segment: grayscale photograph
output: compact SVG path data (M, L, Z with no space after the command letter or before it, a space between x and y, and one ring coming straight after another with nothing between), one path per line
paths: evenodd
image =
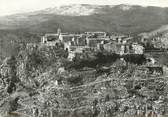
M168 0L0 0L0 117L168 117Z

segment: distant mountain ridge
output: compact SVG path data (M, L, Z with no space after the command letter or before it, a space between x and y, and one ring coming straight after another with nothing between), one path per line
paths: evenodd
M89 31L100 30L110 32L116 31L114 32L132 33L136 33L153 30L161 26L162 25L168 24L168 8L150 7L144 7L132 5L127 5L123 4L119 5L92 5L84 4L76 5L78 4L74 4L72 5L68 5L50 8L38 11L27 13L13 15L4 17L0 17L0 29L7 29L5 30L12 29L24 29L29 30L35 32L38 30L38 32L54 32L59 27L63 29L65 31L71 32L78 31L86 31L91 30Z
M82 4L84 5L80 4L74 4L72 5L61 6L50 8L48 8L38 12L38 11L34 13L49 14L61 15L70 16L80 16L91 15L99 12L97 11L99 10L104 6L96 5L92 5Z
M129 10L136 6L123 4L117 5L99 5L83 4L71 4L69 5L65 5L52 7L41 10L38 10L33 12L17 13L19 14L7 15L10 16L14 16L26 14L30 15L45 14L54 14L56 15L77 16L92 15L98 13L98 14L103 13L105 14L107 12L102 12L102 9L106 7L108 8L112 8L117 6L119 8L124 11L127 10Z
M40 11L34 12L36 14L40 13L43 14L54 14L58 15L73 16L83 16L97 14L106 14L106 11L101 10L106 7L108 8L112 8L116 6L114 5L97 5L81 4L73 4L71 5L59 6L45 9ZM130 10L135 6L122 4L117 6L118 7L122 10L124 11L129 10Z
M93 5L83 4L79 5L73 4L75 5L68 5L50 8L38 11L27 13L13 15L4 17L0 17L0 29L3 30L17 30L19 29L28 31L41 33L50 32L55 32L59 26L63 31L72 32L93 31L97 30L110 32L133 33L139 33L153 30L161 26L162 25L168 24L168 8L150 7L144 7L132 5L123 5L125 4L117 5Z

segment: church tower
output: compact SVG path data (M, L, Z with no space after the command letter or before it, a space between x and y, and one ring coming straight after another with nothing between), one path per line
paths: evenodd
M57 34L60 35L61 33L61 29L59 27L57 30Z

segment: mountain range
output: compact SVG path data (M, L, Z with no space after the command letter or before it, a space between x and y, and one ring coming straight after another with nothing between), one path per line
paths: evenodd
M0 19L0 28L1 30L8 29L16 30L17 29L21 29L30 31L35 32L44 32L42 33L49 32L55 32L58 27L60 27L63 31L74 32L92 31L96 30L100 30L110 32L134 33L136 33L153 30L159 27L168 23L168 8L150 7L143 7L139 6L125 5L123 4L114 6L108 5L94 5L83 4L79 5L68 5L56 7L49 8L39 11L31 12L2 17Z

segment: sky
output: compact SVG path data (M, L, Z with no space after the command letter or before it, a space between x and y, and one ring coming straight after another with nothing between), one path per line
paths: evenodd
M13 14L25 12L29 12L43 9L47 8L52 7L63 5L72 4L91 4L106 5L110 5L127 4L134 5L151 6L168 7L168 0L0 0L0 16L8 15Z

